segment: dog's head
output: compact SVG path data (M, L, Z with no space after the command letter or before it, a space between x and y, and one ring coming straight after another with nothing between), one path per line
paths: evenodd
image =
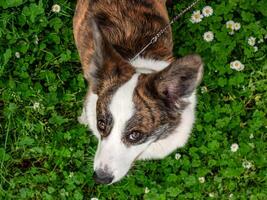
M187 56L171 63L162 70L157 72L146 74L138 73L135 68L127 61L122 58L112 47L103 36L94 22L91 27L92 27L95 51L91 61L89 79L90 77L90 88L85 103L85 118L91 129L99 140L98 146L94 161L94 179L100 183L113 183L125 176L135 160L154 142L167 137L173 130L179 126L181 114L188 104L187 98L191 96L200 81L202 73L202 63L200 57L196 55Z

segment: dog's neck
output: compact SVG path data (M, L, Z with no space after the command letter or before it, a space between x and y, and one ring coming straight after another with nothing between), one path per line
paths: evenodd
M146 58L138 57L138 58L130 62L136 69L137 72L140 73L144 73L146 74L155 72L160 71L167 67L170 63L166 61L157 60Z

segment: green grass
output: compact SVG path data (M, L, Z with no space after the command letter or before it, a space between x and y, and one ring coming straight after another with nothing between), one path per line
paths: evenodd
M195 8L200 10L206 5L212 6L214 14L203 19L200 23L194 24L190 22L191 13L186 14L173 28L175 46L173 51L177 57L196 52L202 56L205 63L205 71L203 81L198 91L197 119L193 133L187 145L164 159L157 161L137 162L127 177L120 182L110 186L95 185L92 179L92 161L97 142L87 129L77 123L77 118L81 112L82 105L87 86L83 78L80 64L72 33L72 18L75 6L74 1L60 0L56 1L12 0L0 0L0 162L0 199L88 199L95 197L103 199L253 199L267 200L267 139L266 132L267 122L266 118L267 108L267 39L263 39L267 33L267 0L245 0L203 1ZM230 35L226 25L229 20L241 23L241 29ZM230 63L235 60L239 60L245 65L244 70L237 71L230 68ZM213 42L206 42L202 35L207 31L212 31L215 35ZM256 37L257 52L247 43L250 36ZM62 6L59 13L50 12L54 2ZM183 1L173 7L176 13L188 4ZM231 146L234 142L240 146L236 152L231 152ZM199 177L205 177L205 182L200 184ZM175 156L179 151L181 158L176 161ZM170 15L174 13L170 8ZM257 43L262 39L263 43ZM249 162L251 166L246 168Z

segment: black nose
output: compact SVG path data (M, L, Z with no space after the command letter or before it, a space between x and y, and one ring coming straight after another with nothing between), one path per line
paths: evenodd
M108 184L111 183L114 177L113 175L100 169L101 170L96 170L93 174L93 179L94 179L96 183L104 184Z

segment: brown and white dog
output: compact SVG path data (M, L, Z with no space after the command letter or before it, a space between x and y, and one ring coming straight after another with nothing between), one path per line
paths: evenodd
M151 46L135 60L130 61L150 40L158 32L169 22L168 16L164 0L78 0L74 20L74 36L80 57L85 78L89 82L89 87L84 104L83 113L79 119L81 123L88 125L99 141L94 161L94 178L96 182L108 184L116 182L126 175L135 160L156 159L164 158L178 148L183 146L187 141L194 123L195 107L196 103L195 90L201 80L203 65L201 59L198 55L191 55L178 59L174 58L172 52L172 38L171 29L167 30L157 42Z

